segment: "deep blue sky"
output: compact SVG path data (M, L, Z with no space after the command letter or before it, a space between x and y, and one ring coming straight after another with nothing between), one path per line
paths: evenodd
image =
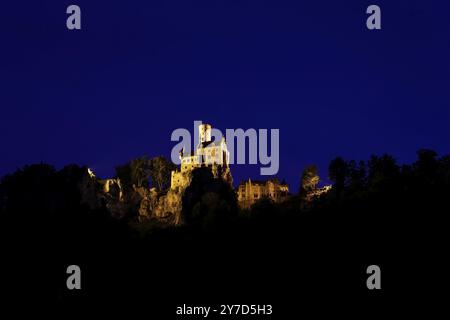
M450 153L449 124L450 108L450 4L446 1L275 1L215 0L89 1L7 1L0 5L0 135L1 139L0 176L23 165L43 161L60 167L68 163L88 164L101 176L112 176L114 166L143 154L169 156L174 143L170 141L171 131L179 127L192 128L193 120L202 120L220 128L279 128L281 136L280 177L288 180L293 191L297 190L300 172L306 164L317 163L325 178L328 161L339 155L349 159L366 159L373 153L391 152L401 163L414 160L416 150L422 147L432 148L442 154ZM369 4L378 4L382 10L382 31L370 31L365 28L366 9ZM66 30L66 6L77 3L82 9L82 31ZM241 167L232 169L236 182L249 176L256 177L260 167Z

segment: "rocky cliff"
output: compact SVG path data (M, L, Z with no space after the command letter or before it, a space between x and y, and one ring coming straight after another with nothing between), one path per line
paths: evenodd
M158 192L155 188L151 188L132 186L125 189L122 185L120 179L98 179L88 168L83 176L79 184L82 202L86 204L93 209L97 209L103 206L109 211L112 217L119 219L127 218L141 222L155 220L164 225L182 225L184 221L182 213L182 202L184 193L186 189L179 187L163 192ZM215 166L210 169L214 179L218 178L232 186L232 181L231 173L228 167ZM192 172L188 172L186 178L188 182L186 187L189 187L192 177Z

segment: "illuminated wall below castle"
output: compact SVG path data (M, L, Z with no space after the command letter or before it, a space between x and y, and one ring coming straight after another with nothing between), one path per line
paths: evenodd
M264 198L270 199L275 202L280 202L284 201L287 197L289 192L288 184L281 183L276 180L258 181L253 181L250 179L244 182L239 185L237 191L239 207L244 208L249 208L258 200Z

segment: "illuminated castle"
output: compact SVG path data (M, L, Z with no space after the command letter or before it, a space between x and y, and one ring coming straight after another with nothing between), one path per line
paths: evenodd
M216 178L220 177L232 186L232 178L229 166L230 154L227 148L225 137L218 141L212 141L211 125L207 124L199 124L199 140L195 151L191 153L186 153L184 149L180 152L180 158L181 168L171 172L171 193L181 194L190 184L193 170L202 167L208 167ZM241 208L250 208L258 199L267 198L275 202L283 202L288 196L289 190L287 184L281 183L276 179L264 181L253 181L249 180L240 184L236 191L238 199L238 203Z
M192 171L196 168L205 167L209 167L216 178L219 177L232 184L232 178L229 166L229 161L230 155L226 143L225 138L222 138L221 141L212 141L211 129L211 125L207 124L199 124L199 139L196 150L188 153L183 149L180 153L181 169L179 170L172 171L171 176L171 189L176 190L183 190L190 184Z

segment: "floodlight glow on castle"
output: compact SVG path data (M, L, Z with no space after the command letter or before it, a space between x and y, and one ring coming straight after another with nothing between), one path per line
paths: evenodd
M214 128L209 124L203 124L202 121L194 121L194 143L198 142L195 150L191 153L192 139L189 130L183 128L179 128L173 131L171 137L171 141L180 141L172 148L171 157L172 162L181 166L181 170L185 169L189 170L195 167L202 166L222 165L227 168L229 164L258 164L265 166L260 168L260 175L276 175L279 169L279 129L270 129L270 156L269 153L268 129L254 129L250 128L245 131L242 129L226 129L225 137L220 130ZM245 161L248 153L248 163ZM248 145L248 152L245 151Z

